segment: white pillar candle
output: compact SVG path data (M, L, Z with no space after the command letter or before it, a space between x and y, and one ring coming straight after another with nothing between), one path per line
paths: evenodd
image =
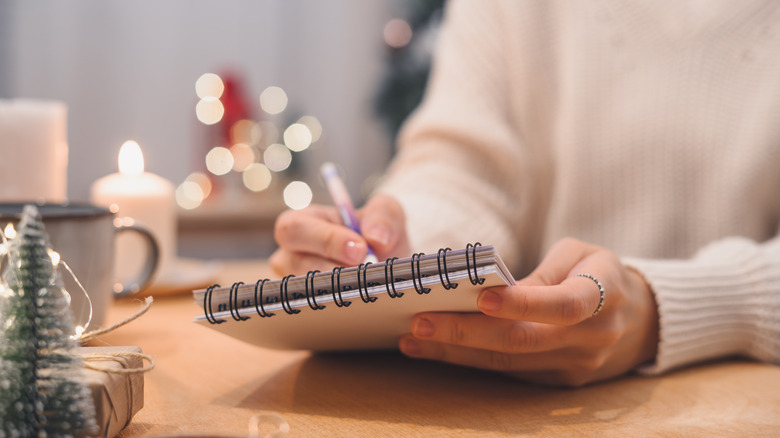
M0 201L12 202L43 201L60 203L67 201L67 175L68 155L67 132L67 106L61 102L40 100L15 99L11 100L0 100L0 155Z
M126 141L121 148L118 159L119 173L110 174L95 181L91 188L91 199L93 203L106 206L116 213L118 219L128 218L147 227L155 237L160 248L160 264L155 278L159 279L172 269L176 259L176 215L175 190L173 184L160 176L144 171L143 155L137 143L133 141ZM143 265L145 251L143 241L137 236L127 233L117 237L116 274L118 280L123 281L136 276Z

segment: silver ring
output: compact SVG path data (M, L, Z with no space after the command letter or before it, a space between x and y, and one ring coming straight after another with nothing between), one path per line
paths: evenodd
M590 279L595 282L599 290L600 297L599 302L597 307L592 314L591 317L595 316L602 308L605 298L605 292L603 286L599 280L593 276L588 274L580 273L575 276L584 277Z

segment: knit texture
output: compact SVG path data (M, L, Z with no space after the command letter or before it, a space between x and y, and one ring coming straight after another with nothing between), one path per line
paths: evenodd
M425 252L478 240L496 245L518 278L532 271L551 244L568 235L609 248L643 273L653 288L660 311L661 339L656 364L642 370L653 373L715 357L742 355L766 361L780 361L780 207L780 4L773 1L528 1L453 1L448 4L426 97L402 132L397 156L380 190L399 198L406 211L413 250Z

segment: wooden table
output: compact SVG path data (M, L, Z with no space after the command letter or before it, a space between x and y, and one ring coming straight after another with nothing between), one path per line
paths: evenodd
M346 437L535 436L780 436L780 367L738 360L711 363L652 378L631 376L578 389L551 389L518 382L495 373L407 358L395 352L310 355L306 352L288 352L267 350L248 345L191 322L198 309L189 295L158 297L149 312L134 322L102 337L95 345L137 345L156 359L157 367L145 376L145 406L119 436L183 436L202 434L247 436L250 417L264 410L280 414L290 426L289 437L342 436ZM268 269L260 262L226 262L219 282L253 281ZM141 306L137 300L120 300L110 310L109 321L117 321L135 312Z

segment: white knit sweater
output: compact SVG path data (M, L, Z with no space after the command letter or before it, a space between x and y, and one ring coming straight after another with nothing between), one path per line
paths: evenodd
M652 374L710 358L737 355L780 363L780 1L640 1L618 0L564 1L451 1L447 9L426 98L402 132L399 153L380 190L396 196L405 207L413 250L431 252L443 246L461 247L475 240L496 245L518 278L531 271L554 242L567 235L607 247L644 274L655 293L660 315L660 342L656 362L643 370Z

